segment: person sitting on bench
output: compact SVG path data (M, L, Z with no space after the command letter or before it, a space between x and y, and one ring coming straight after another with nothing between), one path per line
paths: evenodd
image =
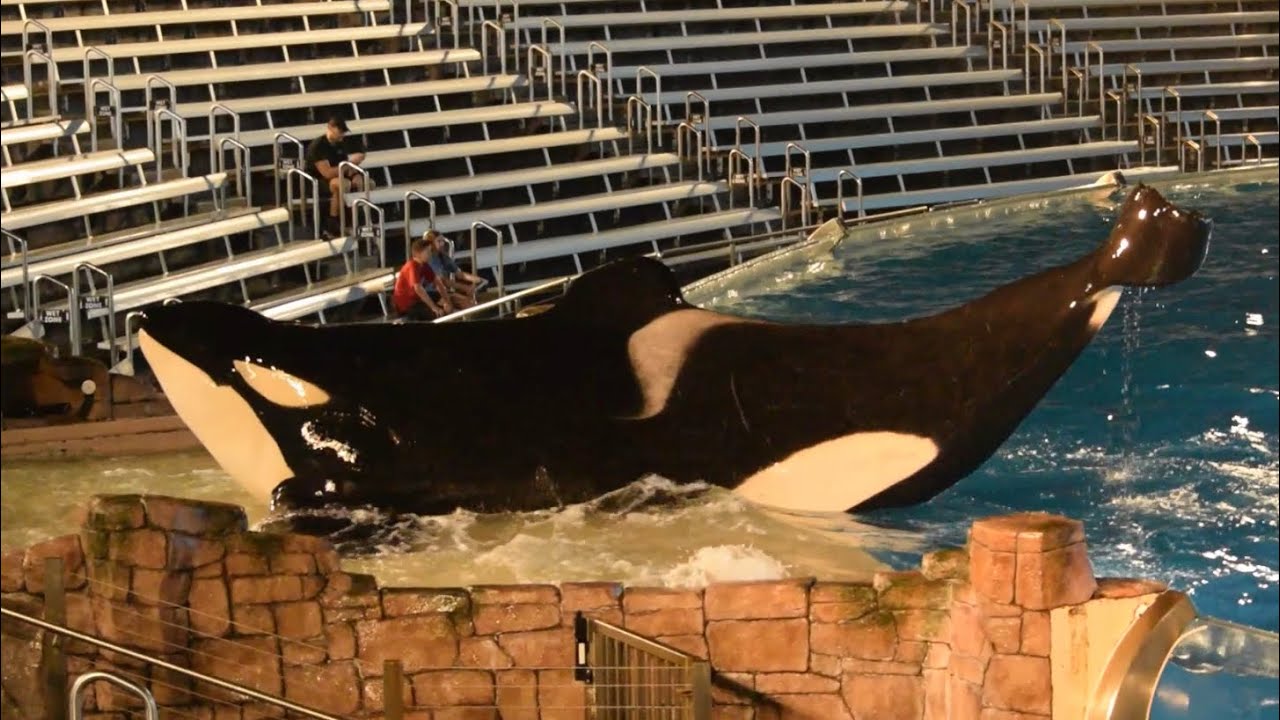
M329 199L329 212L322 232L326 239L338 236L340 232L339 216L341 197L345 192L358 192L364 190L364 177L352 170L346 169L347 178L339 178L339 165L345 161L357 165L363 162L366 154L363 144L356 138L347 137L348 125L340 114L330 116L324 133L309 144L306 154L307 171L320 182L322 195L327 188Z
M430 265L431 242L424 237L415 240L411 247L410 256L397 273L393 290L392 299L395 310L403 318L413 320L429 320L453 312L454 308L448 297L449 293L441 278L434 273ZM431 288L437 292L435 296L430 292ZM436 297L442 298L442 302L437 302Z
M450 255L447 241L440 233L433 229L427 231L423 238L431 242L430 266L434 273L443 280L445 285L450 289L451 295L462 309L476 305L476 294L485 282L481 277L468 272L462 271Z

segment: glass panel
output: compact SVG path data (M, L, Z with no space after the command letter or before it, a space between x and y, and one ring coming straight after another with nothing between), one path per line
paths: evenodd
M1150 720L1259 720L1280 718L1280 691L1277 687L1277 679L1280 674L1280 646L1277 634L1210 618L1198 618L1187 628L1175 646L1159 680L1151 710Z

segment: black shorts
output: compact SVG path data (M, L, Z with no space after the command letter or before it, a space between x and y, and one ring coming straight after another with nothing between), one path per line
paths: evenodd
M400 319L415 321L425 321L434 320L436 316L425 303L418 301L407 311L399 314Z

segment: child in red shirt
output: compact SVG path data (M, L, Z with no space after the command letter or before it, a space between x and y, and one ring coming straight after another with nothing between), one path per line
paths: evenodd
M453 311L447 292L440 292L441 304L435 302L427 290L428 286L436 285L439 292L440 280L429 265L431 242L425 238L419 238L412 244L410 256L397 274L392 296L393 305L399 315L416 320L427 320L447 314Z

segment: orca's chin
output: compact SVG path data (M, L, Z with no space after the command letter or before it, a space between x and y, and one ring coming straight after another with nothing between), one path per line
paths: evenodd
M293 475L276 441L244 398L233 387L218 384L208 373L156 338L145 324L138 334L140 348L168 400L185 424L225 471L255 497L265 502L279 483Z

